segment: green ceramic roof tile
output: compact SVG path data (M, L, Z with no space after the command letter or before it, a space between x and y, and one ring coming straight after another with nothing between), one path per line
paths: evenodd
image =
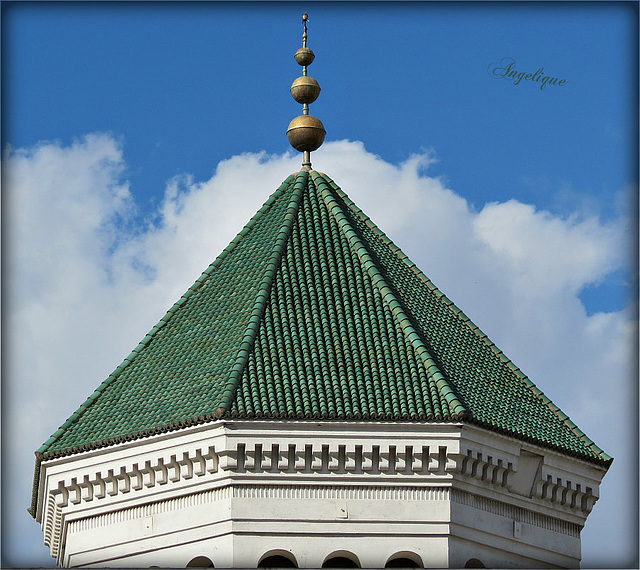
M328 176L314 171L292 174L213 263L124 361L37 452L39 460L129 440L223 417L405 421L460 421L473 423L601 464L612 460L590 440L375 226Z

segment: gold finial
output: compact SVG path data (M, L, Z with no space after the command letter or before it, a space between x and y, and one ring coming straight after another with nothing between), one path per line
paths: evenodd
M295 118L289 125L287 132L287 136L291 145L297 150L303 152L303 158L302 169L307 171L311 170L310 153L321 146L325 138L326 132L321 121L309 114L309 104L315 101L320 93L320 86L315 79L307 75L307 66L313 62L315 56L312 50L307 47L307 26L308 16L305 12L302 17L303 27L303 47L296 52L294 57L298 64L303 66L303 75L294 81L290 90L294 99L303 105L303 114Z

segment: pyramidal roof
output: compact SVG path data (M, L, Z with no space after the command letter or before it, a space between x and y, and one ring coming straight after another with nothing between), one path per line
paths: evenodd
M40 461L223 418L264 418L278 420L337 420L431 422L468 422L599 464L610 464L611 458L595 445L394 245L327 175L311 170L290 175L236 237L122 363L36 453Z

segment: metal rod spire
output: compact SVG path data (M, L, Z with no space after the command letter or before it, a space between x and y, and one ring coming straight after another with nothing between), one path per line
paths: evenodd
M316 150L322 145L326 132L321 121L309 114L309 105L316 100L320 92L320 87L317 81L307 74L307 66L313 62L315 55L312 50L307 47L308 32L307 28L308 14L304 13L302 17L303 27L303 45L294 56L298 64L303 67L303 75L295 80L291 87L291 94L295 100L303 105L302 114L294 119L289 125L287 136L292 146L303 154L302 170L311 171L310 152Z
M308 14L304 13L302 17L303 25L303 47L307 47L307 26L306 22L308 21Z

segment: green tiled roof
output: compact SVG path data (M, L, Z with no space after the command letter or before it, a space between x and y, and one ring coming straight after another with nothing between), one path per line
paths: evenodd
M69 454L225 417L252 418L403 421L466 421L600 464L607 464L612 460L590 440L373 224L328 176L314 171L290 175L231 243L134 350L43 446L36 452L39 460Z

